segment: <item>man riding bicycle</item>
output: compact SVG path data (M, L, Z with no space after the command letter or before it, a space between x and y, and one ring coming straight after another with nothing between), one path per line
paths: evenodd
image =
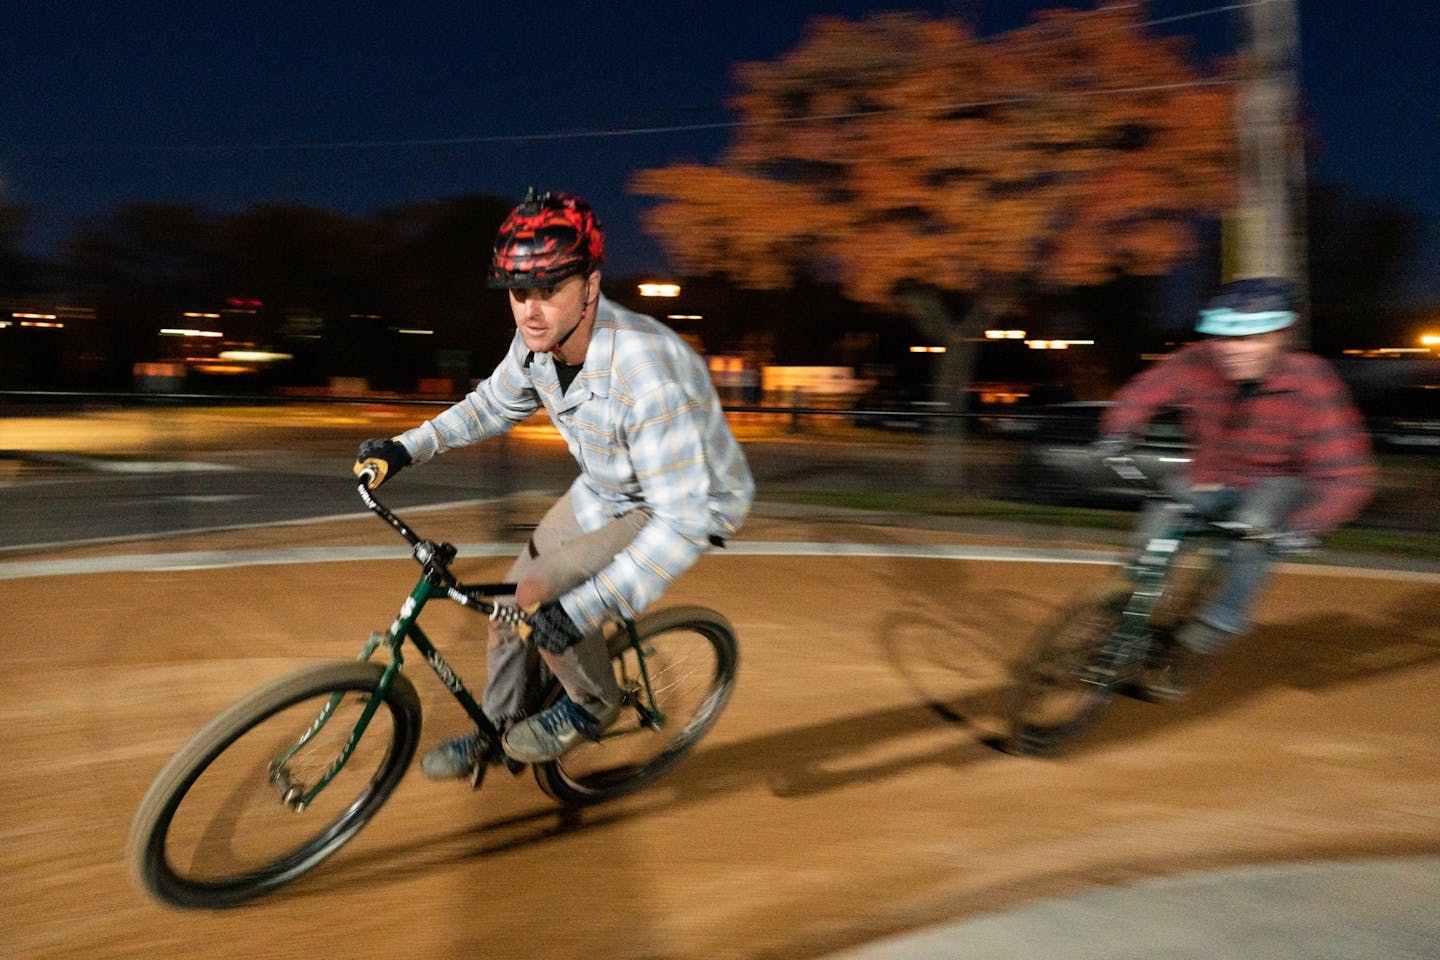
M1279 278L1252 278L1225 284L1199 315L1196 330L1207 339L1186 346L1136 376L1118 391L1102 419L1098 454L1122 454L1158 410L1179 408L1193 450L1180 498L1209 518L1235 521L1256 530L1255 538L1234 541L1221 585L1193 619L1176 630L1173 661L1147 679L1146 690L1153 699L1172 701L1186 697L1203 671L1206 661L1250 629L1250 611L1266 578L1272 554L1301 549L1358 514L1373 493L1376 471L1363 421L1335 370L1322 357L1290 348L1289 339L1297 308L1293 285ZM1157 504L1143 512L1138 535L1144 539L1162 521Z
M529 640L492 623L487 651L488 681L481 706L503 736L499 746L476 731L443 743L421 761L430 779L467 778L477 787L487 764L507 756L530 763L554 759L584 739L594 739L617 718L622 698L601 633L605 622L637 616L710 547L733 535L749 511L755 488L745 456L728 426L704 361L664 324L614 304L600 293L605 234L590 206L572 194L535 194L533 188L499 228L488 283L507 290L517 331L509 350L489 377L450 409L392 439L366 440L356 460L381 460L388 475L441 453L503 433L544 407L580 466L580 475L543 518L504 579L517 583L516 603L525 608L538 604ZM534 713L542 664L558 679L568 695L543 712Z

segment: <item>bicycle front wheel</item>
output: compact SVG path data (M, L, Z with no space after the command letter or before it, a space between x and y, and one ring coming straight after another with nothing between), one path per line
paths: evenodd
M1112 583L1065 607L1041 628L1033 651L1019 667L1011 693L1009 716L1010 734L1005 748L1011 753L1034 756L1052 755L1093 726L1115 698L1116 684L1099 682L1091 668L1118 627L1134 588Z
M1157 631L1168 634L1195 617L1203 603L1211 597L1219 586L1223 573L1223 559L1226 554L1226 544L1212 537L1192 535L1182 539L1170 561L1162 594L1151 615L1151 623Z
M353 738L358 719L375 698L384 667L377 663L349 662L305 669L256 690L210 722L162 769L137 810L129 840L129 861L140 883L160 901L183 908L220 908L238 905L295 879L338 850L372 818L400 780L413 757L420 732L420 702L412 684L404 676L394 676L343 768L307 805L293 800L321 781Z
M702 607L674 607L640 618L635 627L639 650L624 630L612 639L611 656L618 678L634 699L598 743L583 743L557 760L535 766L536 779L547 794L566 805L596 804L634 791L659 778L687 754L717 721L732 692L738 661L738 647L733 628L723 615Z

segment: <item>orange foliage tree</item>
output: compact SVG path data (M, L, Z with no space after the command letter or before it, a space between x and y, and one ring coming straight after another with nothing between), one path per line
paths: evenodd
M960 397L973 365L975 342L991 319L1030 292L1101 283L1121 273L1160 274L1193 249L1197 217L1217 214L1233 193L1234 138L1230 84L1192 61L1183 42L1149 35L1132 7L1090 11L1058 10L1037 14L1026 27L983 42L961 21L888 13L857 21L817 18L798 47L774 62L739 65L732 105L739 115L731 143L714 165L685 164L637 172L631 191L657 199L644 223L687 273L723 273L747 287L780 288L802 273L838 280L853 299L880 304L903 304L919 330L947 345L946 401Z

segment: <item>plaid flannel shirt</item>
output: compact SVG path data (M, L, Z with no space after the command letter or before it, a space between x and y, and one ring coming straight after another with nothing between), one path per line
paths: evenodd
M647 509L650 518L631 544L595 576L562 596L560 602L581 630L592 631L615 613L633 618L659 597L673 580L692 565L714 537L732 536L748 513L755 486L745 456L728 425L704 361L676 334L655 320L620 307L602 296L582 369L563 396L551 354L529 352L518 333L495 371L466 397L431 420L396 437L418 464L442 452L506 432L544 406L582 470L569 491L579 525L588 532L633 509Z
M1189 482L1247 487L1267 476L1301 476L1310 480L1310 497L1287 519L1288 526L1321 534L1355 517L1371 497L1377 476L1366 427L1341 379L1323 358L1299 351L1284 352L1252 391L1242 392L1239 385L1226 378L1212 357L1208 340L1188 345L1140 373L1115 394L1115 406L1107 409L1101 423L1101 435L1135 435L1160 408L1179 408L1192 448Z

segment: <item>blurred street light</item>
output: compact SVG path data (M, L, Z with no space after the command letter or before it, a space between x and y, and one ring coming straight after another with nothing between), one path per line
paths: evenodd
M223 336L223 331L207 330L195 328L160 328L159 335L166 336L197 337L219 338Z
M1026 341L1026 345L1031 349L1041 350L1046 349L1068 349L1072 346L1094 345L1095 341L1090 339L1057 339L1049 340L1035 339Z

